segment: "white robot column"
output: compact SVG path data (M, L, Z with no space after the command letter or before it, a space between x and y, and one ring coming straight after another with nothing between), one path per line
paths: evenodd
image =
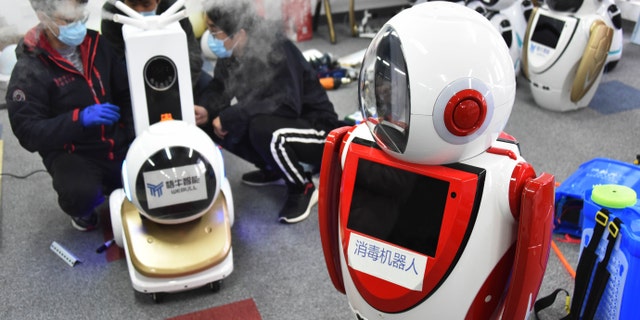
M191 124L195 124L194 106L188 54L186 36L177 20L187 18L185 14L172 15L168 10L160 16L144 17L120 2L116 2L116 7L131 16L114 15L114 21L123 23L123 37L126 44L125 54L132 98L133 113L135 124L136 136L141 133L152 124L159 122L164 115L170 115L172 119L185 121Z

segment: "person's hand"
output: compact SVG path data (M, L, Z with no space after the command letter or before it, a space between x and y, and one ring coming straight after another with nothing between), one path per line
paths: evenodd
M228 132L222 128L222 125L219 117L215 117L217 118L213 119L212 124L214 128L214 133L221 139L223 139L226 135Z
M118 121L120 117L120 109L119 107L109 103L103 103L101 104L95 104L87 107L81 110L80 115L80 121L84 127L94 126L101 125L111 125Z
M195 113L195 119L196 125L200 126L201 125L206 124L209 115L207 109L199 105L194 105Z

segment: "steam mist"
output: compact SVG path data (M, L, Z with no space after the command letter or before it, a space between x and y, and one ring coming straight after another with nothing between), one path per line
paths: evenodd
M17 43L20 38L22 38L27 31L37 25L39 22L35 12L32 7L29 0L18 0L4 6L0 12L0 51L7 45ZM100 24L101 8L105 0L91 0L86 4L86 8L90 13L87 27L95 30L99 30Z
M243 28L247 31L249 39L247 44L243 51L242 56L239 60L243 60L244 58L257 60L257 63L247 64L243 64L241 73L245 74L251 74L252 78L249 85L259 88L268 87L271 83L274 77L273 70L268 65L282 61L286 57L279 51L273 51L272 45L277 42L279 37L285 37L283 24L281 18L281 2L262 0L263 6L255 7L255 0L203 0L203 9L208 12L211 8L220 7L225 8L225 11L237 12L237 16L233 20L241 22L239 28ZM246 5L249 10L242 10Z

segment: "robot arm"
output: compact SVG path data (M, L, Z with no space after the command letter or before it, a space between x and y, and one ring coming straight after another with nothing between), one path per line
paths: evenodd
M330 132L326 140L323 154L320 178L323 182L319 186L318 216L319 220L319 228L327 270L334 286L337 290L344 294L345 290L340 263L340 256L338 228L339 207L340 191L342 171L340 157L340 152L343 138L352 127L341 127Z
M575 79L572 86L570 98L572 102L577 102L586 94L596 81L603 70L613 38L613 29L609 27L602 21L598 20L591 24L589 40L579 64Z
M502 319L526 319L534 304L546 269L550 247L551 237L553 226L554 184L554 176L543 172L539 177L525 181L521 192L516 192L521 188L516 187L510 191L512 197L515 192L521 195L519 207L518 226L515 257L509 285L505 301Z

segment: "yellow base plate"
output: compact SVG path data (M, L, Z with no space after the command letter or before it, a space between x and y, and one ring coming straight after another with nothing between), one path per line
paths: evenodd
M220 193L210 210L200 218L187 223L171 225L165 224L159 224L142 217L136 207L126 199L122 206L122 222L128 254L133 265L140 274L151 277L175 277L189 275L209 268L223 261L230 251L231 245L231 238L230 223L224 194Z

